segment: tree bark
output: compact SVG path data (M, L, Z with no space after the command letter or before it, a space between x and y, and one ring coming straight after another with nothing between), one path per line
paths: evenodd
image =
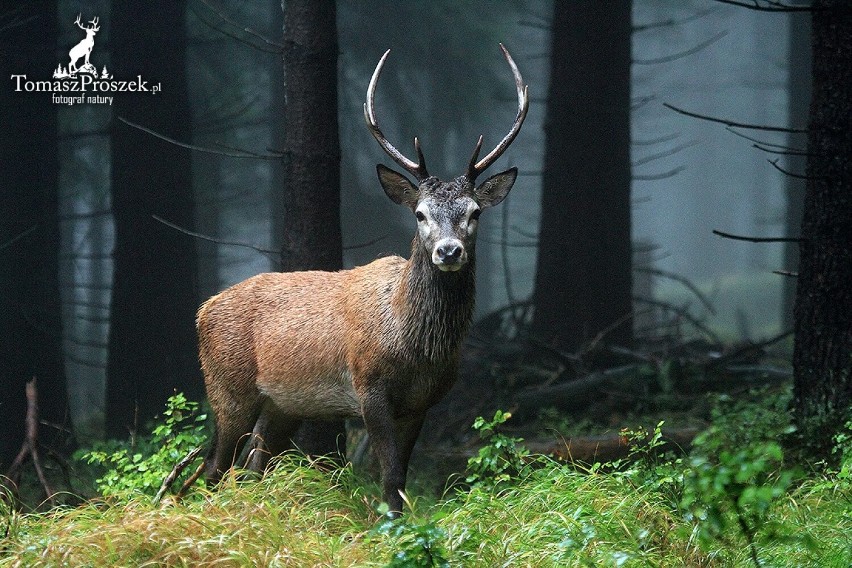
M6 83L0 91L0 110L4 132L0 140L0 217L3 221L0 249L0 380L4 388L0 406L0 471L13 459L23 434L26 410L25 383L36 375L42 383L42 418L49 423L69 426L66 378L62 353L60 296L58 275L59 263L57 111L49 93L15 92L10 77L14 74L26 74L30 80L49 78L56 65L57 20L55 3L43 1L27 3L23 8L19 3L2 1L0 5L0 14L14 14L21 24L0 30L0 71ZM42 428L42 441L62 451L69 436L52 428Z
M790 126L800 128L807 123L811 96L811 44L810 21L806 17L794 15L794 25L790 25L788 89L789 97L788 109ZM785 218L786 236L797 236L801 226L806 188L805 180L791 176L786 176L785 185L787 208ZM795 278L785 278L783 284L782 311L781 316L782 330L791 330L795 324L793 314L797 286ZM799 243L785 243L784 248L784 270L797 272L799 263ZM788 155L786 159L786 169L798 173L805 173L807 165L806 156ZM803 148L805 138L800 134L789 134L788 146L795 148Z
M852 159L852 8L845 0L816 0L812 15L813 71L812 96L808 130L807 190L801 229L800 262L795 310L794 383L794 404L799 433L815 458L832 460L833 434L842 429L852 407Z
M335 0L287 0L281 3L284 10L284 46L283 61L285 98L281 145L284 155L281 166L283 183L280 208L284 218L277 220L281 228L281 271L316 270L336 271L342 268L342 237L340 221L340 152L337 113L337 66L338 50ZM345 422L306 421L293 440L299 448L310 454L345 454Z
M114 120L112 136L112 186L115 229L114 276L108 358L105 427L109 437L125 437L130 430L162 411L165 401L176 389L197 400L204 395L196 354L194 323L197 300L195 241L176 234L152 218L153 213L184 227L192 226L194 218L190 152ZM160 0L141 3L114 2L111 16L112 72L116 79L129 80L140 76L151 85L160 83L161 93L116 93L113 107L114 117L122 117L179 141L191 140L191 121L185 73L185 1Z
M534 299L533 332L542 339L574 350L609 327L607 341L627 346L632 343L630 167L630 100L631 2L606 3L588 0L579 2L555 2L552 31L551 72L545 128L546 145L544 163L542 209Z

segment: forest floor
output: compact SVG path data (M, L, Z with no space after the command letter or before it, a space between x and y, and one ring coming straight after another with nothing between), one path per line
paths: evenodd
M217 491L196 490L179 502L168 499L155 506L148 495L87 501L78 506L56 508L44 513L22 513L4 509L0 566L430 566L803 566L848 568L852 555L852 484L830 475L804 478L776 493L778 472L745 482L758 494L770 488L765 499L743 499L744 492L725 486L743 504L748 530L742 530L732 501L725 505L726 492L718 503L686 504L683 496L691 494L696 465L660 462L633 468L594 467L586 470L545 458L528 459L525 469L499 481L455 484L438 499L410 494L406 514L398 521L387 520L376 506L377 485L354 472L351 468L324 470L290 457L259 481L226 480Z
M118 443L105 447L99 471L79 474L97 479L101 496L64 496L65 505L27 509L0 498L0 566L494 566L810 566L848 568L852 563L852 430L837 435L837 464L802 467L778 443L793 432L789 415L790 379L784 355L771 351L784 337L767 342L719 348L701 340L631 351L607 348L569 355L545 346L473 341L466 351L460 383L430 415L415 452L404 517L393 521L383 514L375 468L362 433L352 427L348 442L354 467L311 462L298 455L283 455L280 465L260 479L229 476L214 492L196 485L180 500L169 493L156 504L151 496L179 457L206 438L199 406L188 403L158 424L160 431L130 450Z

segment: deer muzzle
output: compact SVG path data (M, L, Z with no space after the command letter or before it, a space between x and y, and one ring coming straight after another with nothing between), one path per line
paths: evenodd
M464 246L460 240L453 238L444 238L437 242L432 252L432 261L441 271L456 271L462 268L468 262L468 256Z

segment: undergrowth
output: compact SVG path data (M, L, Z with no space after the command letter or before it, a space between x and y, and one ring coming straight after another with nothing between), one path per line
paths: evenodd
M75 508L58 508L45 513L19 514L0 501L0 566L190 566L220 564L228 566L382 566L409 567L482 566L819 566L848 568L852 554L852 485L849 478L851 429L838 434L837 443L843 465L836 471L806 475L788 462L776 439L790 424L776 417L780 405L767 413L720 400L713 426L700 437L689 455L670 454L662 444L662 423L649 432L639 429L622 432L632 447L628 459L585 467L528 454L521 440L501 433L500 426L510 415L500 412L475 424L485 446L469 461L467 475L438 499L406 496L407 513L397 520L386 517L387 508L377 502L378 485L347 468L318 467L300 455L286 454L260 481L228 476L214 492L199 487L186 499L153 505L149 490L118 492ZM149 459L151 454L134 461L132 453L110 462L117 468ZM145 471L122 471L124 479L142 481Z

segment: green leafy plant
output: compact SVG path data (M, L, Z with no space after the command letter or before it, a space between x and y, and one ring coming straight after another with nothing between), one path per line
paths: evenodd
M113 440L97 444L94 448L77 452L74 457L89 464L93 464L104 469L102 476L95 480L97 489L104 497L129 497L135 494L154 496L165 478L179 461L193 449L203 444L206 440L205 425L207 415L200 411L199 403L187 400L183 393L177 393L168 399L165 411L155 422L149 436L142 437L134 443L121 442Z
M834 437L835 444L832 452L839 457L839 462L840 466L837 474L837 478L840 483L846 486L852 486L852 421L845 422L845 427L843 431L837 433Z
M621 434L629 446L628 457L605 464L615 470L615 476L627 481L637 488L642 487L656 491L663 495L671 504L676 506L681 497L683 482L683 459L665 450L666 443L662 433L663 421L659 421L650 434L645 428L621 430Z
M447 532L436 523L437 518L433 516L423 520L418 520L410 516L396 518L389 513L387 504L383 503L379 508L379 512L383 515L383 519L372 533L392 538L395 550L387 566L394 568L449 568L445 543L448 537Z
M785 496L787 491L801 474L798 468L787 467L779 440L794 431L789 410L790 390L772 391L764 389L751 392L752 401L747 398L737 399L722 395L717 398L712 413L713 425L696 437L684 477L684 488L681 506L689 520L695 523L698 535L705 542L715 540L723 543L732 534L738 534L746 541L752 562L760 567L758 548L760 539L790 540L796 538L793 531L783 523L770 521L770 512ZM803 540L808 535L798 535Z
M756 567L760 565L757 546L759 533L766 532L764 536L779 539L789 538L792 533L778 523L772 524L768 522L771 508L784 497L797 475L796 470L783 468L783 454L781 446L775 442L765 442L734 449L722 449L715 456L698 451L690 460L690 469L686 472L682 506L687 513L687 519L696 523L699 537L706 541L714 539L724 541L729 533L739 533L746 540L751 558ZM712 433L696 438L695 445L700 449L712 444Z
M479 436L486 443L475 456L468 459L467 466L468 475L465 480L474 487L493 488L518 476L526 470L525 459L530 453L521 443L524 439L508 436L497 431L497 427L512 417L510 413L497 410L492 420L486 420L482 417L477 417L473 424L473 428L479 432Z

